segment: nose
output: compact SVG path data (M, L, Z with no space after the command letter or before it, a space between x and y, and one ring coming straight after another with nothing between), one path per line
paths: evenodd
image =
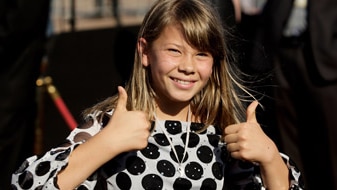
M193 57L191 56L185 56L181 61L178 67L179 72L180 71L188 74L196 72L195 71L195 63L194 65Z

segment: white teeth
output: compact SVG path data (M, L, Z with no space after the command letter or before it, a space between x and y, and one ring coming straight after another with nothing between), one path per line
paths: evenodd
M191 83L189 81L185 81L176 79L173 80L181 84L186 85Z

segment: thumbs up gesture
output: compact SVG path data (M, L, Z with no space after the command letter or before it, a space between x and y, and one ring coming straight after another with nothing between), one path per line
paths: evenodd
M257 163L262 164L270 162L276 155L279 156L278 149L274 143L264 132L257 121L255 111L258 105L258 101L254 101L247 107L247 118L246 122L231 125L227 126L224 130L224 140L227 144L227 149L230 153L233 158L239 159L243 160Z
M105 128L102 132L111 134L110 137L113 142L111 146L120 148L120 152L123 152L142 149L146 147L148 143L148 138L150 135L150 130L151 124L146 113L141 111L130 111L126 109L127 101L127 93L123 87L119 86L118 91L119 95L117 105L110 120Z

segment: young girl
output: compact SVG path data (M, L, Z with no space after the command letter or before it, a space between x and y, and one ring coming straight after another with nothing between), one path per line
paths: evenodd
M139 33L133 72L129 82L125 87L118 87L118 94L85 111L85 121L68 136L66 143L51 150L41 157L34 156L27 159L13 175L12 182L15 189L94 189L100 186L104 189L257 189L302 189L299 183L300 173L285 155L280 153L274 143L262 130L255 117L255 110L258 104L255 100L250 104L246 112L244 100L238 95L248 91L239 82L229 58L223 28L216 12L208 3L201 0L157 0L145 17Z

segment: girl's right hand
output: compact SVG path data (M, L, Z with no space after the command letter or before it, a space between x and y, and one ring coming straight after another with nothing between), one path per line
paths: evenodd
M113 113L111 118L107 125L103 131L111 134L111 138L112 144L110 145L114 148L119 147L121 152L125 152L133 150L138 150L142 149L146 147L148 143L148 139L150 135L151 122L148 119L148 114L142 111L128 111L126 107L127 103L127 93L123 87L119 86L118 91L119 95L116 108Z
M101 166L114 157L123 152L142 149L146 147L148 143L148 138L150 134L150 121L149 121L146 113L141 111L128 111L126 108L127 98L127 94L124 88L118 86L119 96L116 108L106 127L87 141L79 146L71 153L67 167L58 174L58 184L61 189L73 189L79 185ZM89 157L91 162L87 162ZM98 156L92 156L94 155L100 155ZM86 165L82 164L86 162Z

